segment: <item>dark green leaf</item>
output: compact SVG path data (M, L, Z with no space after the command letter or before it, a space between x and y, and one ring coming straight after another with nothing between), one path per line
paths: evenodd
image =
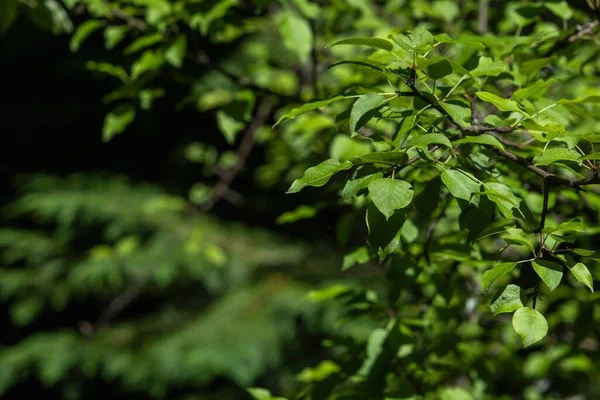
M447 169L441 175L441 179L454 197L460 198L472 202L472 194L479 192L480 184L476 182L462 171L454 169Z
M366 219L368 231L368 241L370 246L376 250L379 257L380 262L386 258L397 249L400 244L400 240L403 226L406 219L406 214L405 209L396 212L388 219L380 212L373 202L370 202L367 208Z
M388 220L397 209L400 209L406 207L411 203L414 193L412 186L407 182L395 179L387 178L381 178L371 181L368 185L368 187L372 201Z
M383 172L378 172L373 174L367 175L363 177L352 180L348 180L342 192L342 197L344 200L348 200L352 197L356 195L360 190L366 188L370 182L383 176Z
M482 283L482 290L486 295L491 285L501 277L511 271L516 267L517 263L515 262L506 262L498 265L487 271L483 274Z
M353 164L359 165L370 164L374 164L390 166L394 166L401 165L405 163L408 157L405 151L387 151L385 152L378 152L374 153L366 154L362 156L354 157L351 160Z
M0 3L0 33L5 33L10 27L13 23L17 16L18 10L18 4L19 0L3 0Z
M369 112L377 109L389 101L388 99L378 94L371 93L361 96L353 105L350 117L350 129L352 133L367 123L370 118Z
M364 38L358 37L360 38L354 38L344 39L336 42L329 47L340 45L359 45L391 51L393 49L393 45L388 40L377 38Z
M276 122L274 126L277 126L282 120L287 119L293 119L298 116L307 112L317 109L322 109L326 107L333 102L345 99L344 96L339 95L332 98L326 100L322 100L306 103L300 107L292 109L290 112L284 115Z
M332 64L329 68L332 68L336 66L347 64L356 65L368 68L374 69L378 71L384 71L384 68L378 65L368 62L364 61L352 60L341 60Z

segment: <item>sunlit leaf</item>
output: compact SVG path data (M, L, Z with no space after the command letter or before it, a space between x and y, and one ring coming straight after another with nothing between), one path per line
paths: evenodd
M548 331L548 323L541 313L528 307L522 307L515 311L512 321L515 331L521 336L524 346L527 347L537 342L545 337Z
M298 192L307 186L319 187L325 185L334 174L343 170L347 170L354 165L349 161L344 161L342 162L337 159L329 159L306 170L301 178L294 181L290 188L288 189L287 193L294 193Z

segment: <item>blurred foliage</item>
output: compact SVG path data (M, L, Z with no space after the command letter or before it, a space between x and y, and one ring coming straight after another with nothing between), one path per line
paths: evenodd
M101 102L110 107L101 127L91 126L88 134L116 142L164 105L175 112L198 110L195 139L171 157L194 168L194 180L182 193L107 175L77 174L61 177L39 174L15 179L19 193L5 208L1 240L0 301L7 306L17 339L0 346L0 392L10 396L16 386L37 380L66 399L89 398L95 387L116 387L114 393L145 398L216 399L232 398L359 399L591 399L600 396L596 296L582 285L595 285L581 270L554 289L515 294L515 288L532 289L539 280L533 268L502 266L497 297L485 297L481 285L484 273L501 261L517 263L541 245L527 225L543 218L543 183L532 174L495 158L492 147L508 147L524 160L549 169L565 180L583 177L581 151L596 169L598 76L597 1L435 1L195 0L4 0L0 6L0 36L22 20L54 35L69 35L72 63L108 88ZM578 218L586 225L568 228L572 238L554 234L550 247L567 241L585 250L570 251L578 262L582 256L596 279L594 254L600 197L593 185L584 193L567 188L548 192L548 226ZM534 297L549 326L547 338L525 349L507 314L492 316L492 312L521 310ZM277 224L315 222L293 240L254 225L264 209L282 207L273 194L290 186L291 195ZM395 174L415 187L414 199L394 198L391 205L370 181L389 177L390 168L407 163L409 156L429 160ZM504 144L475 135L462 137L448 117L459 123L498 128ZM446 167L463 168L491 185L483 197L464 176L448 173L438 180L440 159ZM233 217L220 213L215 205L224 201L242 210ZM423 96L397 96L413 78ZM454 95L450 101L436 108L432 99ZM479 236L502 232L504 239L493 236L473 244ZM326 234L313 227L335 226ZM476 93L479 108L470 108ZM66 319L50 325L47 319Z

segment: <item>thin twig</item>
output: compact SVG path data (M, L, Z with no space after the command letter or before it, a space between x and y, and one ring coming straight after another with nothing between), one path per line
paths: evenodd
M256 132L265 122L269 116L274 105L273 99L269 97L265 97L259 104L255 115L252 122L247 128L237 151L237 160L235 165L222 173L219 181L214 188L211 197L199 207L204 211L208 211L214 207L216 203L228 193L232 182L245 165L247 159L254 145L254 140Z

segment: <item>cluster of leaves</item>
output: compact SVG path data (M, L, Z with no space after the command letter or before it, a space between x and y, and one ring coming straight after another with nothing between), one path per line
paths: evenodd
M120 381L128 388L161 397L169 387L225 376L241 385L250 385L280 359L266 357L292 336L291 315L314 315L316 308L344 309L341 325L323 344L330 358L296 375L303 388L295 390L277 381L269 389L297 399L431 398L452 399L561 399L573 395L598 397L598 331L594 328L600 309L594 302L594 244L600 207L597 166L598 84L597 1L577 8L564 1L525 2L427 1L261 1L67 0L38 3L59 5L67 15L85 14L87 19L72 32L71 49L76 52L95 36L102 36L106 54L87 61L84 67L115 84L103 101L115 105L105 118L102 136L108 142L150 111L156 102L169 100L166 81L188 87L190 92L173 107L191 107L213 115L227 149L199 140L186 147L186 159L204 166L202 179L190 189L188 201L139 188L110 198L132 198L129 211L102 197L106 188L86 197L87 209L68 207L70 196L25 196L15 209L73 228L59 230L61 247L72 243L75 218L106 221L107 242L75 262L55 247L40 243L32 248L52 249L52 253L31 261L17 245L25 232L5 231L6 256L12 265L27 266L6 271L14 283L6 298L14 302L15 321L30 322L64 282L71 282L84 294L100 283L113 296L141 278L134 265L163 265L142 280L150 287L178 289L182 281L198 280L206 290L223 297L212 312L193 313L187 297L179 317L150 318L148 324L127 322L106 325L92 351L76 334L35 337L3 350L6 383L37 365L44 382L68 381L68 372L87 362L93 365L83 373ZM260 242L234 249L229 230L220 239L201 234L212 227L204 215L187 218L192 203L208 210L220 196L235 203L235 193L226 191L256 142L264 147L266 160L252 172L258 187L291 183L288 193L303 192L305 204L280 216L279 224L317 217L327 206L336 205L346 213L339 220L336 238L342 246L354 246L344 258L342 269L350 274L366 270L386 275L371 287L365 282L339 283L308 293L314 304L299 303L305 287L251 286L247 268L256 253L283 265L302 256L296 252L260 250ZM153 331L167 323L164 336L135 353L121 345ZM55 278L29 280L49 260L60 261ZM45 347L51 341L79 350L67 362ZM239 279L253 288L234 295L226 291ZM8 9L29 12L30 2L11 0ZM249 390L255 399L275 399L266 388ZM249 319L244 305L258 302L257 317ZM366 225L367 238L355 241L350 234ZM127 261L115 261L130 246L139 246ZM327 197L311 187L323 187L334 195ZM203 254L189 261L190 248ZM213 47L228 49L225 56L216 54ZM7 30L12 17L7 17L0 27ZM34 292L22 290L37 281ZM215 186L206 177L220 178ZM227 339L223 331L238 332Z

